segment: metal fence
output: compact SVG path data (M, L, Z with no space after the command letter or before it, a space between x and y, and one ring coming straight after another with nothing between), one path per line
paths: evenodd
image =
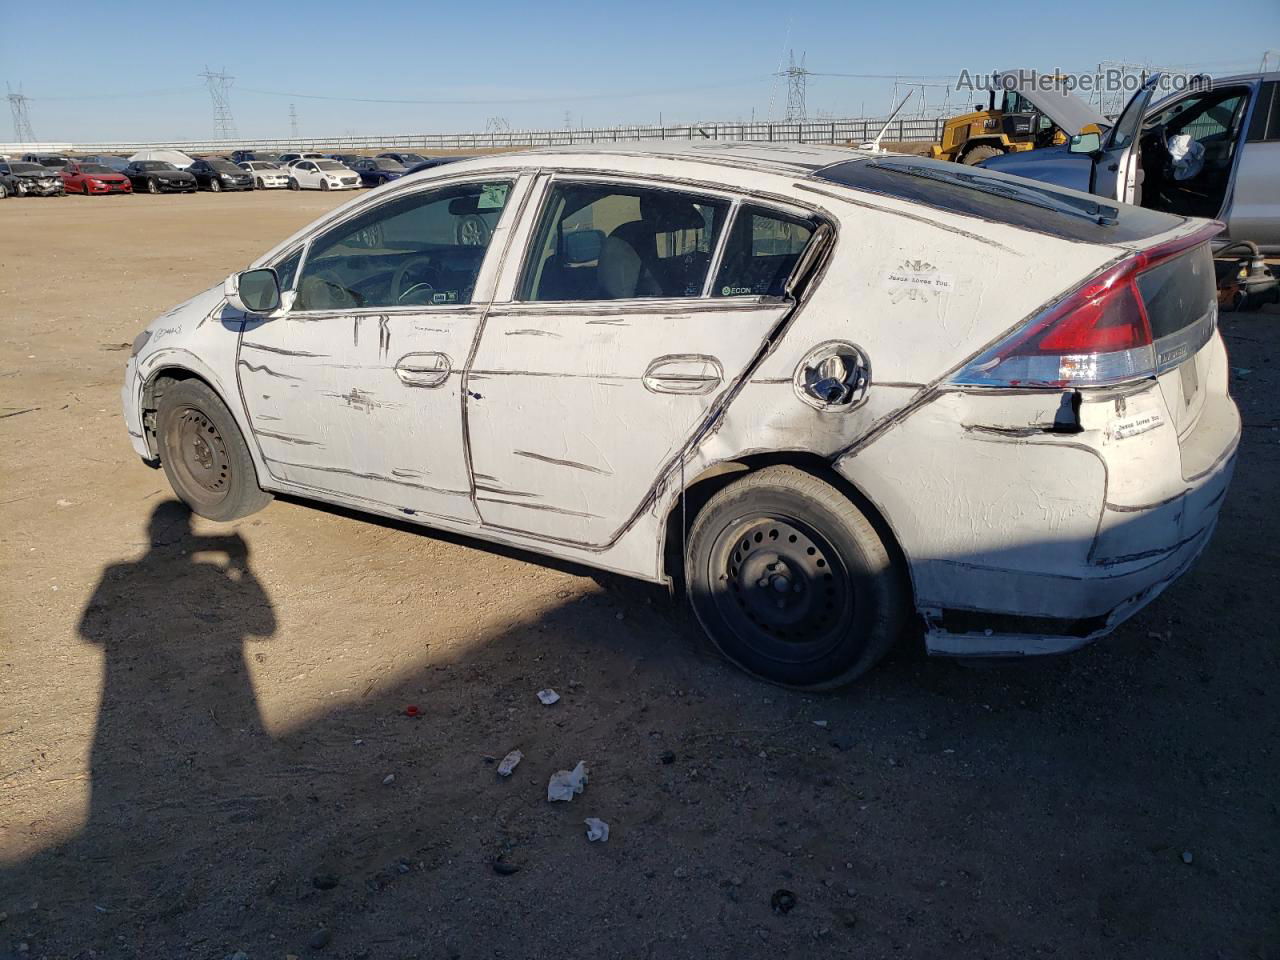
M874 139L884 125L885 119L863 118L797 122L701 123L670 126L625 126L572 130L505 131L443 134L408 134L383 136L218 140L174 142L106 142L29 145L0 143L0 152L12 154L42 150L80 153L126 154L141 150L171 148L186 152L223 153L243 149L281 152L312 150L330 152L400 148L429 152L460 152L655 140L728 140L757 142L860 143ZM944 119L894 119L885 133L885 142L938 141Z

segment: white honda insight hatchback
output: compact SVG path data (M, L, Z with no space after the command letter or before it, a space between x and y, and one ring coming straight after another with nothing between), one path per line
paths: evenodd
M657 582L682 584L703 627L727 657L761 678L805 688L842 684L868 669L914 620L932 653L969 656L1062 652L1101 636L1152 599L1193 562L1210 538L1233 468L1241 421L1229 394L1208 240L1222 225L1153 212L1018 178L910 157L806 146L641 143L617 148L554 150L471 159L405 178L344 205L278 245L246 270L157 318L135 341L122 392L129 437L144 461L162 464L175 491L198 515L225 522L254 512L276 491L469 534Z

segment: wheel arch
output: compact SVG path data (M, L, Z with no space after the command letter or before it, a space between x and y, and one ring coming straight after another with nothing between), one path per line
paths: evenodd
M836 470L828 458L805 451L774 451L750 453L712 464L685 484L682 495L677 494L669 504L661 531L663 539L660 550L663 573L672 585L683 589L683 544L694 519L702 508L714 495L734 481L766 467L784 465L795 467L821 479L837 489L852 501L874 527L902 575L910 611L916 610L914 584L910 562L891 523L879 506L852 481Z
M174 358L167 358L144 375L139 394L139 403L144 439L151 457L157 465L161 460L156 430L156 413L167 385L188 380L199 381L209 388L230 413L245 440L260 481L265 474L258 449L238 396L230 396L218 377L210 371L197 369L194 364L185 364Z

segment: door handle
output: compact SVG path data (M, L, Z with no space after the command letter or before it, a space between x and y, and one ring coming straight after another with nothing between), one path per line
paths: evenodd
M407 386L428 388L441 386L446 382L452 370L452 362L446 354L436 352L412 353L404 356L396 364L395 371L400 380Z
M722 367L716 358L705 355L671 355L658 358L649 364L642 381L646 389L655 393L690 395L703 395L712 391L724 381Z

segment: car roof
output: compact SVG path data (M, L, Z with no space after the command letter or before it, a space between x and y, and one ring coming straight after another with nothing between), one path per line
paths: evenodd
M810 144L739 141L654 141L537 148L510 154L493 154L459 161L474 164L490 160L502 161L520 158L522 166L529 161L573 160L573 165L590 165L592 158L626 157L689 162L732 167L791 176L806 176L822 168L847 160L875 156L868 151L845 147Z

